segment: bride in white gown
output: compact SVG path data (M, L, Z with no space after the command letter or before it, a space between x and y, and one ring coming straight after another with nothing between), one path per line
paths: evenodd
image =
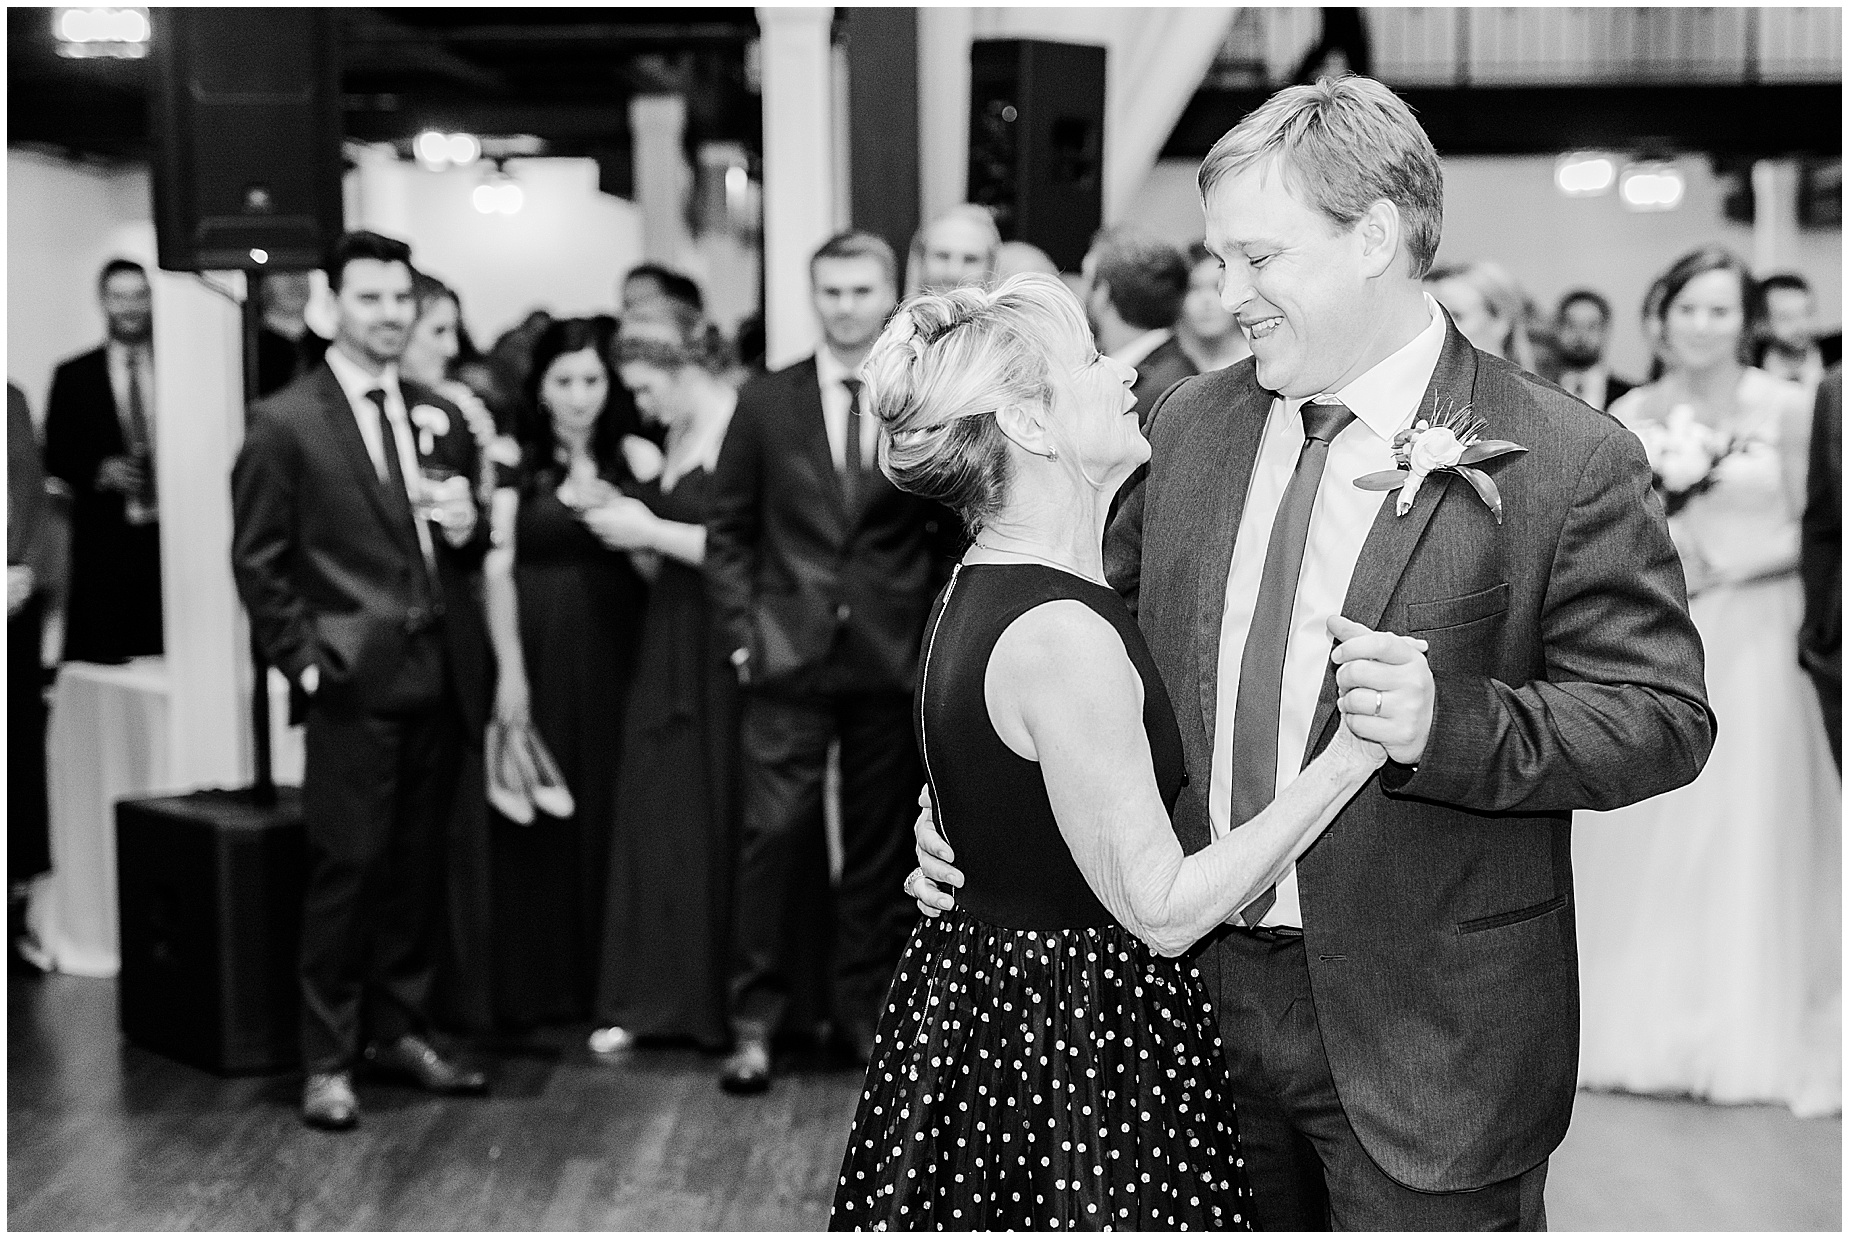
M1800 387L1739 363L1748 273L1723 250L1689 254L1671 269L1660 325L1668 371L1659 382L1625 396L1611 412L1650 441L1654 428L1692 417L1734 444L1706 487L1670 519L1689 582L1691 613L1704 641L1708 695L1718 720L1716 744L1702 776L1682 789L1615 812L1578 814L1573 841L1583 994L1580 1080L1584 1087L1688 1095L1721 1103L1782 1103L1801 1116L1841 1111L1841 990L1840 777L1830 755L1819 704L1797 661L1796 639L1803 608L1797 565L1811 409Z

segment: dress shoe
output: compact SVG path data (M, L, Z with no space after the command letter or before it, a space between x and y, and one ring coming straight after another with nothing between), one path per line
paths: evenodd
M444 1058L423 1037L407 1034L389 1043L370 1045L366 1051L366 1059L374 1067L407 1077L425 1091L453 1095L477 1095L487 1093L487 1077L480 1071L467 1068Z
M358 1119L358 1106L349 1073L343 1071L328 1073L312 1073L307 1076L302 1093L301 1117L308 1126L331 1131L346 1131L356 1126Z
M743 1038L722 1066L719 1085L727 1092L741 1095L762 1093L769 1088L771 1080L771 1057L768 1042L757 1038Z

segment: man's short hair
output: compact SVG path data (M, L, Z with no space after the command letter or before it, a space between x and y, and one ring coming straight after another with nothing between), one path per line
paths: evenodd
M384 263L400 263L411 269L411 249L406 242L365 230L345 232L332 243L322 264L331 291L337 294L341 291L344 269L349 263L359 260L372 260Z
M1102 287L1119 316L1130 326L1149 331L1173 327L1187 293L1192 268L1180 250L1165 242L1120 228L1108 228L1096 234L1091 251L1095 258L1093 285Z
M144 266L138 262L124 258L115 258L104 264L99 273L97 283L99 290L114 276L125 273L140 275L144 280L147 278Z
M1807 281L1800 275L1794 272L1780 272L1768 276L1759 284L1762 297L1778 290L1789 290L1803 293L1808 296L1812 291Z
M1348 75L1280 90L1215 143L1199 170L1198 183L1203 202L1222 179L1256 165L1275 165L1293 194L1343 228L1351 228L1374 202L1384 199L1394 205L1401 217L1410 275L1419 279L1430 268L1439 245L1443 212L1443 175L1436 151L1406 104L1386 86L1370 78Z
M624 277L622 283L626 285L632 280L640 278L652 281L667 299L683 304L698 312L704 312L704 298L698 283L689 276L662 265L653 263L644 263L631 268Z
M861 230L849 229L831 236L812 256L810 263L810 275L813 283L816 264L825 259L873 258L879 262L890 286L897 290L897 267L895 254L890 244L878 235Z
M1568 292L1561 297L1556 310L1556 318L1562 318L1573 304L1583 302L1593 304L1600 312L1602 317L1608 324L1611 320L1612 314L1610 302L1603 294L1588 288L1577 288Z

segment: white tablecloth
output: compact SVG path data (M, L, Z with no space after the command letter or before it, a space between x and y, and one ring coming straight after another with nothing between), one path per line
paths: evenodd
M43 945L60 971L101 978L115 975L119 967L113 804L120 798L173 790L169 785L168 685L164 659L152 656L117 666L67 662L58 672L47 736L52 874L41 886L34 920Z
M60 669L54 693L47 744L52 874L36 886L30 920L58 971L94 977L115 976L119 967L114 805L120 798L179 791L170 781L168 682L164 659L152 656L118 666L68 662ZM287 688L278 674L270 685L277 782L299 785L302 766L301 731L285 727Z

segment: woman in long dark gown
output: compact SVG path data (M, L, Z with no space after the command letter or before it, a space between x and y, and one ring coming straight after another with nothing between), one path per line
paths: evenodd
M709 324L671 304L650 315L630 315L618 344L619 371L644 417L667 428L666 463L660 479L639 491L647 510L629 509L625 543L661 557L646 613L639 667L627 714L614 837L610 854L602 961L591 1047L600 1052L615 1051L638 1039L690 1039L711 1049L726 1042L725 987L730 881L736 839L737 685L709 619L702 576L710 474L737 401L736 390L722 376L731 360Z
M627 441L608 356L609 332L589 319L552 322L533 346L521 474L496 492L493 509L495 545L484 568L491 630L499 668L494 715L505 725L528 720L557 761L576 809L569 821L541 815L525 826L494 814L491 830L493 988L496 1022L511 1029L586 1017L595 991L609 844L615 816L615 786L622 745L622 713L633 675L647 587L626 551L608 538L609 512L635 502L619 490L637 484L631 459L640 441Z

